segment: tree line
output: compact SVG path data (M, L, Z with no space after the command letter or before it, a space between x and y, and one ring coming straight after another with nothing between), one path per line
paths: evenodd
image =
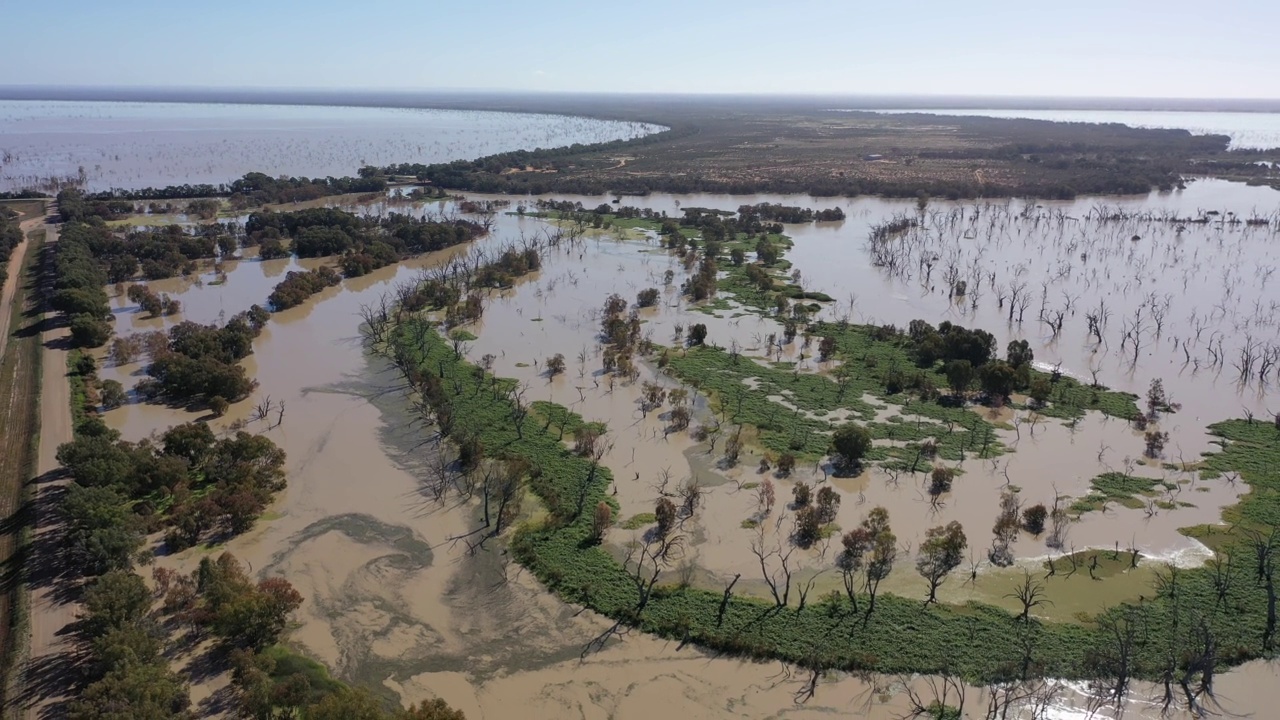
M351 193L373 193L386 191L387 178L376 174L340 178L273 177L260 172L251 172L228 184L187 184L132 190L117 189L85 195L77 190L70 191L81 195L85 200L93 203L161 199L185 199L223 197L228 198L232 206L239 209L267 204L276 204L312 200L331 195Z
M295 255L302 257L342 256L339 262L346 277L356 277L416 254L434 251L468 242L487 233L486 225L463 219L418 218L398 213L377 217L363 217L335 208L312 208L290 212L261 211L251 214L245 226L246 244L260 246L260 256L266 259Z
M795 206L786 206L776 203L760 203L753 205L743 205L738 208L738 214L740 218L748 218L757 217L764 221L786 223L800 223L836 221L845 219L845 215L842 209L838 207L829 209L817 210Z
M0 289L2 289L7 278L6 268L13 251L24 239L17 219L17 215L5 208L0 208Z

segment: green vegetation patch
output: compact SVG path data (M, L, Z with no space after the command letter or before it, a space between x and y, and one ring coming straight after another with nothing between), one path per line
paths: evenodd
M1141 477L1117 472L1108 472L1093 478L1089 494L1073 503L1071 511L1077 514L1101 509L1108 502L1116 502L1128 508L1135 509L1144 507L1146 503L1142 498L1149 498L1157 496L1161 490L1177 487L1158 478Z
M826 454L833 425L824 417L837 410L847 410L849 418L862 421L874 439L906 443L905 447L874 446L867 458L915 463L920 444L931 437L937 443L939 457L958 461L967 453L990 457L1004 452L991 424L960 406L949 407L933 402L920 401L902 393L890 393L887 380L894 368L909 367L904 351L891 343L877 342L850 326L841 336L850 349L847 363L834 378L824 374L798 372L788 363L760 364L718 348L703 345L671 356L669 368L677 377L711 395L727 421L757 427L762 446L777 453L792 452L809 460ZM867 396L904 403L903 410L910 418L896 422L875 422L877 408L863 399ZM782 397L794 410L768 397Z
M657 518L655 513L651 512L646 512L634 515L621 524L624 529L635 530L655 523Z

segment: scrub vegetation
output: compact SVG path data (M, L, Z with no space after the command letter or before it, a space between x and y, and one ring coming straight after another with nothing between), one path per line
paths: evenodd
M381 172L423 180L448 189L505 193L646 194L652 192L767 193L805 193L817 196L858 196L966 198L1024 196L1066 199L1081 194L1129 194L1181 187L1183 175L1218 175L1249 180L1268 177L1268 168L1255 163L1256 153L1229 151L1227 136L1195 136L1183 130L1136 129L1124 126L1013 119L837 111L805 105L803 101L739 104L727 100L714 107L697 103L673 107L641 106L610 109L610 114L633 113L670 127L671 131L623 143L503 153L473 160L433 164L403 164L380 168Z

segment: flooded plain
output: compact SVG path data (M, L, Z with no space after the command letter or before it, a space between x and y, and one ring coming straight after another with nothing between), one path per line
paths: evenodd
M272 317L244 365L261 387L213 426L248 421L247 430L265 432L288 452L289 485L256 529L225 546L258 573L285 575L307 598L289 641L337 673L407 702L439 695L472 718L502 717L518 705L525 717L631 717L665 710L686 717L862 715L899 718L905 711L902 679L824 678L815 696L801 705L807 678L780 665L711 657L693 648L633 633L592 655L585 649L609 624L550 595L495 546L473 547L480 521L471 504L433 501L427 487L443 453L409 409L399 375L361 346L359 308L467 248L455 248L347 281ZM1145 198L1033 205L931 203L921 217L914 202L786 197L652 196L621 201L678 215L683 206L727 209L761 201L846 209L845 222L786 227L796 245L787 255L807 288L832 295L826 317L903 324L916 318L984 327L1000 339L1028 338L1041 364L1139 394L1155 376L1184 408L1161 423L1173 435L1163 460L1191 462L1210 446L1203 429L1209 422L1278 406L1274 377L1234 377L1242 346L1279 347L1268 268L1277 264L1274 191L1198 181L1182 192ZM688 529L693 583L718 588L737 572L747 592L765 592L750 542L782 542L784 503L757 529L745 525L757 508L751 485L763 481L753 456L726 470L715 452L686 433L668 433L661 412L644 412L639 402L643 382L677 383L646 363L628 383L601 373L599 310L611 292L629 299L646 286L660 288L662 301L642 313L644 335L660 345L677 345L676 327L705 322L710 340L724 347L736 341L748 357L764 354L761 338L781 330L776 321L732 307L708 312L678 295L685 267L644 232L596 232L550 251L540 272L492 296L462 349L474 361L491 354L494 374L519 380L526 401L551 400L606 425L621 521L652 510L655 500L691 477L704 485L704 505ZM971 561L940 589L941 600L1003 603L1016 574L1064 551L1138 548L1147 558L1196 565L1206 552L1177 528L1215 521L1241 489L1141 459L1144 440L1126 422L1092 413L1072 425L1020 408L992 419L1009 453L990 460L969 459L945 505L931 504L917 477L875 469L856 478L831 478L812 465L776 481L781 499L798 480L832 484L844 497L836 524L852 529L872 506L887 507L901 542L917 546L925 528L959 519L970 533ZM1016 567L996 570L983 562L1001 491L1015 485L1028 504L1088 494L1090 478L1109 470L1162 480L1167 508L1112 506L1071 523L1061 550L1025 534L1013 545ZM118 334L151 330L184 319L213 323L261 302L288 270L314 267L324 260L259 260L249 251L217 272L149 284L183 303L180 317L145 321L119 288L114 302ZM1048 617L1065 618L1149 593L1151 564L1097 586L1065 579ZM135 401L105 415L130 440L203 415ZM872 228L905 212L920 223L900 237L901 257L888 265L868 241ZM1249 693L1275 671L1256 663L1219 679L1243 709L1267 707ZM500 214L493 235L476 243L488 249L552 230L538 219ZM821 592L838 587L830 545L818 544L799 561ZM1033 289L1035 299L1022 323L1008 321L997 295L1013 282ZM926 584L904 561L884 585L892 593L923 598ZM1112 314L1101 341L1090 337L1085 312L1104 297ZM962 304L949 295L942 279L950 266L973 287ZM249 419L265 397L285 402L282 422ZM104 368L102 375L131 387L141 376L140 364ZM641 527L611 529L608 542L618 554ZM1064 689L1052 718L1084 717ZM195 549L159 562L190 569L207 550ZM215 700L226 678L195 687L196 701ZM565 373L548 378L544 361L557 352L568 360ZM1089 220L1104 205L1131 214L1120 220ZM1138 361L1124 331L1138 311ZM880 402L879 414L911 418L910 410ZM1037 318L1042 295L1050 322ZM1182 364L1184 346L1199 362Z
M86 191L192 184L222 184L256 170L301 177L350 176L363 165L444 162L521 149L595 143L640 137L663 129L651 124L546 115L421 109L189 103L102 102L0 100L0 191L46 186L52 181L74 180Z

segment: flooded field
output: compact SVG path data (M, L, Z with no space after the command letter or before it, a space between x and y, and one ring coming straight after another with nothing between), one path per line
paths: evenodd
M667 574L716 591L740 573L739 592L768 595L754 547L784 546L791 489L798 482L834 487L843 498L835 524L850 530L876 505L888 509L901 545L918 548L927 528L957 519L970 532L969 559L938 591L942 602L977 600L1018 610L1008 593L1025 567L1040 570L1046 559L1091 549L1115 575L1096 585L1085 568L1054 586L1054 604L1036 614L1065 620L1149 593L1156 559L1193 567L1209 553L1178 528L1214 523L1245 487L1183 471L1211 446L1204 429L1210 422L1278 407L1275 354L1280 351L1275 300L1275 191L1199 181L1180 193L1105 202L962 204L782 197L702 196L623 198L621 202L679 215L685 206L725 209L764 201L846 211L844 222L786 226L795 244L786 256L806 288L830 294L823 318L904 325L917 318L986 328L1004 342L1027 338L1040 366L1142 395L1155 377L1183 408L1159 423L1172 436L1161 459L1143 459L1144 437L1126 422L1092 411L1074 423L1043 416L1023 404L987 415L1008 454L954 463L963 471L944 504L931 502L920 476L876 467L856 477L838 478L809 462L784 479L759 470L752 451L727 468L719 445L669 430L666 410L642 407L645 383L680 387L654 364L642 361L629 381L602 372L601 307L612 292L630 301L644 288L658 288L661 300L639 314L645 339L673 347L693 323L707 324L708 341L760 362L783 325L729 301L711 308L691 303L679 293L687 268L645 231L593 231L548 251L540 271L489 297L482 321L467 326L458 350L499 376L516 379L525 402L552 401L609 428L602 462L611 472L620 513L605 546L621 558L649 526L640 517L693 478L703 487L702 506L683 531L690 539L682 563ZM631 717L665 711L684 717L855 715L898 718L911 709L904 687L927 679L829 676L805 703L809 675L780 665L723 658L635 632L588 652L610 623L553 596L494 544L478 545L478 509L451 496L437 503L428 488L450 458L409 406L401 376L360 342L360 308L470 248L458 247L349 280L271 318L244 366L261 387L212 425L264 432L288 452L289 485L256 529L225 546L261 575L284 574L307 599L289 641L339 674L407 702L439 696L472 718L503 717L517 704L527 717ZM287 271L324 265L327 260L258 260L250 249L215 272L148 284L182 302L181 316L146 321L118 286L113 300L118 334L158 329L183 319L215 323L262 302ZM1001 493L1015 486L1027 504L1088 496L1091 478L1108 471L1161 482L1161 494L1139 504L1084 512L1067 526L1056 549L1024 532L1013 545L1014 567L993 569L985 556ZM104 416L130 440L204 414L134 401ZM1225 709L1261 708L1275 670L1256 663L1218 679ZM816 597L841 588L833 563L839 537L795 553L795 569ZM556 230L543 220L504 213L479 248L489 249ZM883 588L896 595L924 599L926 585L905 554ZM888 250L871 242L872 229L903 215L917 220ZM1052 694L1053 718L1084 718L1083 699L1066 686ZM910 408L868 397L878 421L920 422ZM192 695L210 712L227 684L224 676L198 684ZM130 387L143 375L139 364L103 368L102 376ZM781 352L806 372L826 371L796 341ZM779 508L762 520L755 488L776 482ZM282 405L280 421L250 419L266 397ZM189 571L206 551L197 549L159 560ZM694 388L695 424L713 422L713 411ZM1146 558L1137 570L1115 566L1131 547ZM1025 317L1009 319L1015 286L1026 303ZM546 360L559 352L567 362L563 374L548 374ZM1159 709L1136 702L1126 717L1155 716ZM364 212L404 211L404 205L372 204ZM449 203L420 212L455 212Z
M52 181L74 180L88 191L206 183L216 185L268 167L278 174L306 177L351 176L363 165L442 162L520 149L603 142L640 137L662 129L650 124L543 115L414 109L309 106L0 100L0 191L46 186Z

